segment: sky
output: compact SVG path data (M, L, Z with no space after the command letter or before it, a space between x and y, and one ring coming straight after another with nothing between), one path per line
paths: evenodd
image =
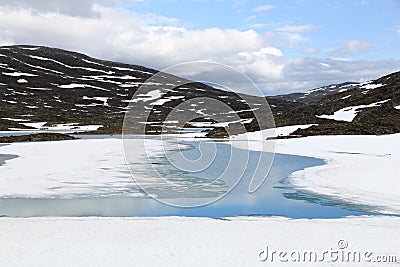
M282 0L278 1L222 0L180 0L14 0L0 0L0 45L28 44L50 46L84 53L97 58L141 65L156 69L163 69L173 65L191 61L212 61L232 66L250 77L266 95L273 95L306 90L329 84L350 81L366 81L400 70L400 0Z

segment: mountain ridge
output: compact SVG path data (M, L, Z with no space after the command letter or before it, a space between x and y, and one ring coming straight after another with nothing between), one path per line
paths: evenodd
M90 132L97 134L121 134L123 120L129 104L137 89L158 71L138 65L132 65L93 58L80 53L40 46L21 45L0 47L0 90L2 97L0 104L0 130L21 129L36 129L28 122L45 122L44 128L62 124L85 125L103 125L98 130ZM400 112L396 107L400 105L399 87L400 71L366 83L358 83L350 82L330 85L310 90L303 93L293 93L262 98L253 96L247 98L250 102L244 104L240 94L225 91L200 83L190 81L165 73L161 73L162 79L160 93L148 118L141 118L138 111L137 126L146 122L146 134L158 134L162 132L161 126L173 108L186 101L204 97L212 98L229 105L238 115L241 121L234 121L231 114L220 112L211 112L205 103L197 102L184 113L202 114L201 122L206 122L212 130L208 135L212 137L222 137L227 135L224 128L214 123L218 120L231 123L230 128L234 128L240 124L250 132L264 127L259 125L250 106L261 105L266 99L270 105L276 126L283 126L305 124L317 124L311 127L294 132L291 137L326 134L386 134L400 132L399 120ZM178 128L172 125L167 132L180 132ZM178 80L185 80L185 85L174 87ZM147 108L144 102L138 110ZM196 127L193 123L184 127ZM343 121L340 116L347 116Z

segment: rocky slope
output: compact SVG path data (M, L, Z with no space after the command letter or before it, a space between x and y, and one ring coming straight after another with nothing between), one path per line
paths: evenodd
M275 117L276 124L280 126L285 125L316 123L317 125L310 128L296 131L293 135L303 136L316 135L358 134L372 134L377 135L397 133L400 132L400 71L367 83L361 84L352 89L327 96L316 102L297 108L288 111Z
M189 100L195 100L182 111L182 120L192 116L198 116L197 123L186 124L185 127L200 127L215 128L209 134L210 138L226 136L226 129L214 121L231 123L228 128L233 133L240 133L244 126L249 132L267 127L254 120L255 113L267 114L269 110L261 110L264 98L246 96L247 102L243 100L241 95L217 89L201 83L195 83L163 72L156 83L147 80L158 71L140 66L123 64L95 59L82 54L53 48L33 46L9 46L0 48L0 130L31 129L53 129L69 127L71 131L82 128L82 125L98 125L92 133L102 134L107 133L121 134L123 119L131 103L131 131L141 133L143 126L148 134L159 134L162 130L160 125L177 106ZM292 136L302 136L328 134L387 134L400 132L399 118L400 112L400 73L394 73L367 83L346 83L331 85L310 90L306 92L267 97L277 126L308 124L318 124L310 128L296 131ZM203 97L211 98L225 103L239 115L240 120L235 119L232 113L211 108L209 103L197 99ZM178 132L182 126L180 121L169 121L166 132ZM138 99L132 101L132 97L140 87L147 87ZM269 126L274 124L268 121ZM150 109L149 113L144 112Z
M123 64L95 59L81 54L53 48L30 46L0 47L0 91L1 95L0 108L1 112L0 121L0 130L17 129L31 127L30 123L39 122L47 122L40 127L48 128L58 124L89 125L104 125L95 133L121 133L122 123L127 107L136 91L141 86L148 87L147 91L134 108L137 116L134 121L138 126L147 123L146 129L148 133L160 133L159 122L163 122L171 111L178 105L187 100L204 97L216 99L230 106L243 119L243 123L254 117L249 104L244 102L239 95L213 88L204 84L191 82L168 74L161 74L157 83L150 84L147 80L158 71L140 66ZM230 114L211 110L207 102L197 101L185 113L201 114L205 122L222 121L231 121L233 116ZM292 103L286 101L274 100L276 109L280 112ZM148 118L143 114L151 100L154 106ZM263 98L252 97L250 103L256 105L262 104ZM174 125L170 125L168 129L174 132ZM187 84L177 86L182 81Z

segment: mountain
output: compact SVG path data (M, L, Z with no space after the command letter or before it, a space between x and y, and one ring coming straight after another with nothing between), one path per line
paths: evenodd
M130 65L95 59L82 54L53 48L34 46L8 46L0 48L0 90L2 97L0 104L0 130L16 129L35 127L50 128L55 125L64 124L73 124L77 129L81 125L104 125L95 133L121 133L123 119L133 96L140 86L148 87L147 96L137 103L144 103L151 99L153 93L157 94L154 98L154 107L147 119L142 112L148 108L145 104L137 107L136 120L138 126L146 124L146 132L151 133L158 133L162 130L158 122L163 122L174 108L185 101L196 98L205 97L216 99L230 106L240 117L243 123L250 122L254 115L249 106L258 105L266 100L261 97L249 97L251 103L244 103L240 96L233 93L217 89L201 83L191 82L175 76L163 73L159 76L159 82L152 87L150 83L145 81L159 71L140 66ZM221 121L226 122L232 121L232 114L212 110L208 103L196 100L185 113L201 114L205 122ZM283 110L285 101L276 100L276 110ZM171 133L180 130L172 124L168 128ZM187 84L175 86L183 81ZM131 130L141 132L139 128Z
M351 89L333 94L327 95L319 100L274 116L277 126L301 124L319 124L306 129L298 130L291 135L294 136L325 135L352 134L371 134L376 135L387 134L391 134L400 132L400 72L396 72L373 81L352 86Z
M117 134L121 133L124 116L130 111L132 133L142 133L142 127L149 134L158 134L162 131L171 133L180 131L181 127L199 127L214 128L207 135L213 137L227 136L226 130L215 122L221 122L235 133L242 131L238 126L243 126L249 131L274 126L271 121L261 126L255 118L255 114L264 115L271 112L262 105L266 98L270 106L277 126L283 126L305 124L316 124L312 127L294 132L290 137L333 134L387 134L400 132L399 118L400 112L400 71L366 83L344 83L325 86L302 93L263 97L240 95L164 73L160 73L156 83L147 80L159 71L141 66L124 64L96 59L82 54L54 48L35 46L0 46L0 130L39 128L49 129L66 127L72 129L90 129L97 134ZM236 120L233 113L213 108L211 102L201 101L202 97L212 98L224 103L239 115L240 120ZM192 99L191 105L182 109L181 118L172 121L168 117L177 106L181 105ZM138 99L131 101L138 89L144 86L145 90ZM182 126L180 120L199 116L192 122ZM159 126L168 119L168 127L163 129ZM149 106L150 102L153 108L147 113ZM87 125L100 125L95 127Z
M293 102L297 102L307 104L315 103L321 100L325 97L331 95L356 89L360 88L364 83L346 82L345 83L335 84L330 85L309 90L303 93L292 93L284 95L279 95L270 97L270 99L276 99Z

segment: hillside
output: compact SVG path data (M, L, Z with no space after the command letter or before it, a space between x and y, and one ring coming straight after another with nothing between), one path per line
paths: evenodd
M367 83L361 84L355 88L327 96L316 102L289 111L275 116L276 124L280 126L284 125L303 124L319 124L310 128L296 131L293 135L303 136L316 135L360 134L370 134L377 135L397 133L400 132L400 71Z
M0 48L0 90L2 97L0 104L0 130L37 128L50 129L59 126L63 127L71 125L77 128L83 125L102 125L95 133L121 133L122 123L127 107L136 91L139 87L144 85L148 90L143 99L139 99L138 104L153 100L153 108L148 118L144 116L143 111L149 107L145 105L138 105L135 111L137 116L136 121L138 125L147 123L147 133L159 133L161 129L158 123L164 121L171 110L180 104L188 100L203 97L213 98L230 106L241 117L243 123L251 121L254 115L249 105L260 105L264 99L251 96L251 103L246 103L235 93L219 90L204 84L192 82L164 73L156 85L145 81L158 71L140 66L123 64L95 59L82 54L53 48L32 46L10 46ZM203 118L198 119L210 123L217 121L227 122L232 121L233 115L211 110L207 103L199 101L193 103L191 108L184 113L202 114ZM290 103L276 99L276 109L279 113ZM171 133L180 130L172 124L168 128ZM175 86L183 80L186 84Z
M0 109L0 131L39 129L50 131L54 129L84 130L97 134L121 134L123 119L130 103L132 133L141 133L143 126L148 134L158 134L164 131L172 133L180 131L182 127L196 127L215 128L207 135L211 137L222 137L227 135L223 126L229 125L229 129L234 133L242 131L239 126L245 126L248 132L271 126L274 122L259 126L254 113L267 114L271 111L262 108L264 98L246 96L247 102L242 99L243 95L239 95L164 73L159 76L157 83L147 81L158 71L141 66L124 64L96 59L77 53L53 48L34 46L9 46L0 48L0 90L1 94ZM330 85L299 93L266 97L271 108L277 126L283 126L305 124L317 124L307 129L298 130L290 136L353 134L387 134L400 132L400 71L366 83L346 83ZM212 98L226 104L240 116L239 122L230 112L211 108L209 103L201 101L202 97ZM182 118L168 122L168 128L161 128L171 111L189 100L193 100L190 105L182 110ZM131 100L139 87L146 87L147 91L135 100ZM199 117L189 124L183 125L181 121L193 117Z

